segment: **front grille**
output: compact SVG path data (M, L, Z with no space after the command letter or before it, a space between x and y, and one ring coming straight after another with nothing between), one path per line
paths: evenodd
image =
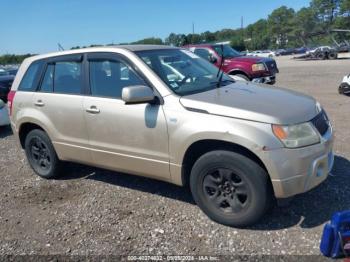
M271 61L269 61L265 62L266 66L267 66L268 70L269 71L274 74L278 73L279 71L277 65L277 63L273 60Z
M322 136L328 131L329 125L329 121L327 116L325 112L323 111L316 116L316 117L311 120L312 123Z

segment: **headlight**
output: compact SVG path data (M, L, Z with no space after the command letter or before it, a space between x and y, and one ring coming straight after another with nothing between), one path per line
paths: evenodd
M252 71L265 71L266 69L264 64L260 63L256 64L253 64L252 67Z
M297 148L315 144L319 143L320 139L318 134L311 123L307 122L305 123L288 126L276 125L272 125L272 129L275 136L281 140L285 147L290 148Z

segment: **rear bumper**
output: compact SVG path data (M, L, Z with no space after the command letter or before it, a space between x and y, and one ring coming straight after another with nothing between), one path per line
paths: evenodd
M322 183L327 177L333 166L334 161L333 146L334 138L332 128L329 128L328 132L322 137L321 143L315 145L297 149L289 149L283 148L266 152L268 158L267 167L269 171L274 191L276 198L288 198L308 191Z

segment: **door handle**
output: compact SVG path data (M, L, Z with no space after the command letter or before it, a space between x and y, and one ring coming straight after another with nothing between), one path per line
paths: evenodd
M42 107L45 105L42 101L43 100L37 100L34 104L35 106Z
M90 108L86 109L86 112L93 114L97 114L101 112L100 111L96 106L91 106Z

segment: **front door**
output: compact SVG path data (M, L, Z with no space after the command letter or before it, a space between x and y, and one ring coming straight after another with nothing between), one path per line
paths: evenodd
M135 85L146 85L145 81L136 72L129 64L126 60L114 54L107 55L89 54L88 59L89 64L88 69L91 95L84 98L83 106L85 111L85 116L94 163L99 166L116 170L154 177L159 179L166 180L170 180L169 165L168 142L168 136L165 116L161 105L152 105L147 103L141 104L132 104L128 105L121 99L121 95L123 87Z

